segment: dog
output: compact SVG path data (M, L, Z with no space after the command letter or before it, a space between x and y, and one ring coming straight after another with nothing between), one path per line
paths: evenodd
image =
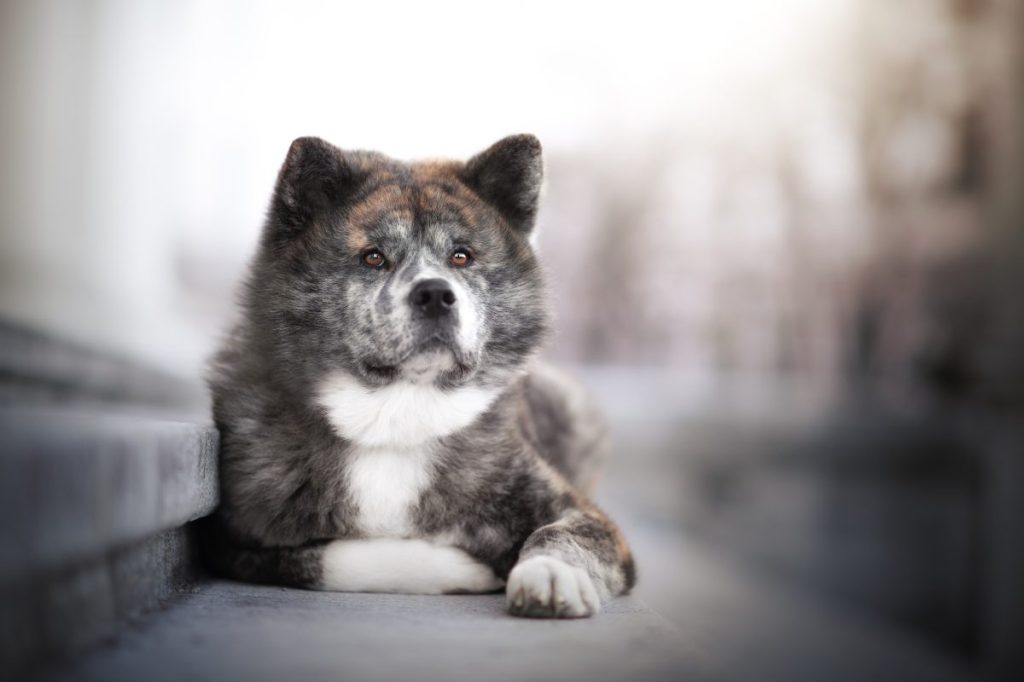
M573 618L595 615L607 600L630 591L636 580L635 562L619 529L589 498L608 448L602 420L583 390L537 357L549 333L550 317L543 274L531 244L543 174L541 145L535 136L515 134L466 161L401 162L376 152L344 151L314 136L294 140L279 173L259 244L241 294L242 316L211 363L210 384L215 422L221 434L221 504L204 533L213 570L233 579L323 590L434 594L504 592L509 613L526 617Z

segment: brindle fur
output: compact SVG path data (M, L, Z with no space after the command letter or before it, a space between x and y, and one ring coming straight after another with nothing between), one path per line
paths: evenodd
M606 443L600 420L578 387L534 359L549 330L543 275L527 239L535 219L541 176L540 147L535 137L508 137L466 163L450 161L402 163L371 152L343 152L316 137L295 140L281 169L258 251L243 293L243 318L215 359L210 379L216 423L222 435L221 475L222 504L206 531L209 560L219 572L237 579L317 588L322 548L331 539L360 537L345 477L345 460L354 445L336 434L315 397L320 380L331 372L346 372L370 389L399 381L394 365L418 342L411 330L379 324L379 316L403 302L389 299L388 288L404 274L373 272L360 261L364 249L382 247L397 264L424 254L443 254L454 244L471 244L476 262L459 273L486 313L481 347L456 353L456 364L438 376L435 384L445 391L468 385L501 389L499 397L470 426L439 440L432 480L412 512L413 537L443 537L505 578L518 561L539 554L554 556L587 572L604 598L627 592L636 581L632 557L618 529L585 495L593 488Z

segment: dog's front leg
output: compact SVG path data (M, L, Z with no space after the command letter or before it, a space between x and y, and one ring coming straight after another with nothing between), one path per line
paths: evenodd
M501 582L489 567L480 563L459 548L437 544L421 539L381 539L347 539L330 541L323 547L321 561L321 577L317 587L323 590L369 592L390 592L420 594L466 593L480 593L493 591L501 587Z
M550 618L574 618L591 616L599 611L603 601L628 591L635 582L635 568L629 549L616 526L596 507L569 510L557 521L539 528L528 537L520 553L518 562L509 574L506 593L508 609L513 615Z

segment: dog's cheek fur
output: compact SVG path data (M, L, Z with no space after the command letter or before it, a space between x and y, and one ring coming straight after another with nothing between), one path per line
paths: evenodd
M525 360L531 357L546 341L550 327L550 312L546 302L548 298L546 285L541 268L524 238L514 235L507 235L508 266L488 268L484 276L487 280L484 306L487 311L488 340L484 348L484 359L481 364L487 371L499 374L522 367Z
M278 365L281 377L286 377L307 394L323 376L338 370L357 371L360 359L371 353L387 358L398 355L410 342L408 331L381 324L374 317L374 308L365 304L379 297L387 282L387 274L368 269L344 249L344 213L324 217L285 249L263 250L256 259L246 292L245 306L255 323L250 327L263 336L263 345L271 362Z

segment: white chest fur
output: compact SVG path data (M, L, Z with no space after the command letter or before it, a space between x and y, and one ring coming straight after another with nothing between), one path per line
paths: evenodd
M354 445L348 453L346 476L350 497L357 509L357 527L368 537L409 537L413 530L411 515L422 493L430 484L437 440L469 425L490 406L497 394L496 390L468 387L443 392L429 383L400 382L381 388L367 388L348 374L338 374L324 381L318 393L319 402L336 432Z
M497 394L498 390L469 386L443 392L429 382L400 381L384 387L368 388L346 373L340 373L325 380L318 391L319 404L324 408L333 427L339 435L360 445L376 448L408 449L451 434L469 425L490 406Z
M413 526L411 514L422 492L430 483L433 456L429 447L400 450L381 448L358 447L349 453L347 465L347 480L350 497L357 510L356 524L360 531L370 537L407 537L412 534Z

